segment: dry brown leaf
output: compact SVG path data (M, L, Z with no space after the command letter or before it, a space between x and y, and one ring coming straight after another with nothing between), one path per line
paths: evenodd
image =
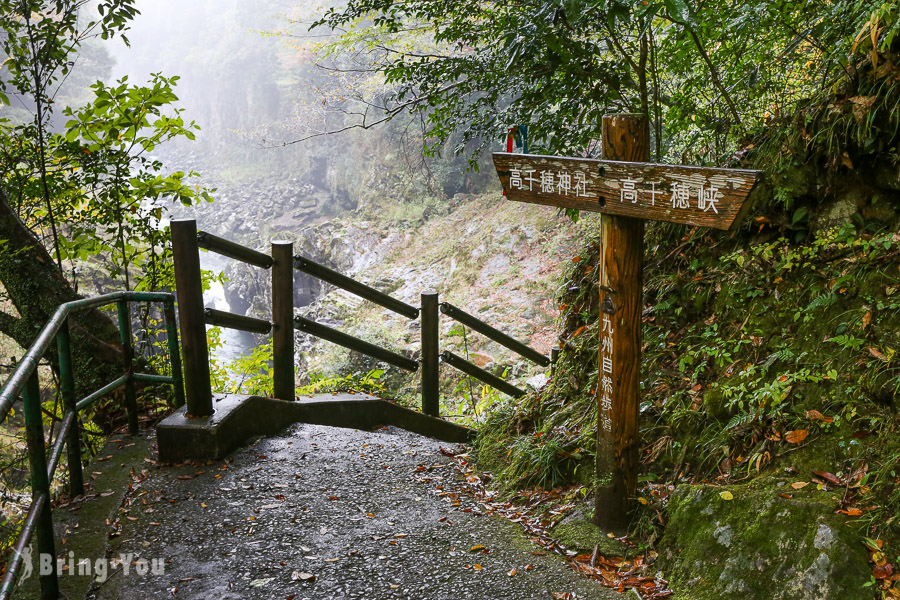
M812 471L812 473L820 477L826 481L834 485L843 485L842 481L838 477L831 473L822 471Z
M791 484L792 489L801 489L809 485L809 482L799 481Z
M889 361L889 358L876 348L872 347L868 347L868 352L875 358L886 362Z
M784 438L788 443L798 444L805 440L808 435L808 431L804 429L796 430L789 431L785 433Z

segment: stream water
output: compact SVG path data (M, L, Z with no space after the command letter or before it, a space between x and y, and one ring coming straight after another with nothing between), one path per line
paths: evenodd
M211 351L211 357L222 363L227 363L248 355L255 346L254 337L248 333L223 327L220 339L223 343L221 347ZM204 307L226 311L230 311L230 306L226 299L223 285L218 282L212 282L210 289L204 293ZM213 271L218 274L225 270L225 269L233 259L211 252L201 252L200 257L201 269ZM207 331L213 326L207 325Z

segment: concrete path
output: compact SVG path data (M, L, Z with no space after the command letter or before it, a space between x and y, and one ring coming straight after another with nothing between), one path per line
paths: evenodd
M382 600L542 599L563 598L608 599L623 597L573 572L559 557L532 554L540 549L523 537L518 526L501 518L483 515L480 506L465 494L458 495L456 463L440 453L441 443L394 428L369 432L312 425L294 425L278 437L260 440L235 452L229 459L197 465L152 466L119 508L118 533L109 544L109 558L125 557L130 569L118 566L104 582L96 582L87 597L107 600L157 598L323 600L351 599Z

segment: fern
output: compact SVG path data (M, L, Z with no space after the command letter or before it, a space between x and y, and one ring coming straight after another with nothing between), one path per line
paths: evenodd
M804 322L809 322L812 318L811 312L820 309L829 307L837 301L837 296L833 291L829 291L818 296L811 301L807 307L796 313L794 320L795 321L799 320L802 315L804 318Z
M732 418L725 427L726 431L750 424L756 419L756 415L751 412L742 412L732 417Z
M789 349L785 348L770 355L762 365L762 369L765 371L774 364L779 361L787 361L795 357L795 354Z

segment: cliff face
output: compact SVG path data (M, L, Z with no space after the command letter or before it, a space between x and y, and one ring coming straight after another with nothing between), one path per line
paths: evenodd
M292 240L295 252L383 291L407 303L419 306L421 293L429 289L438 290L441 301L448 301L547 354L556 335L555 308L551 302L561 263L571 255L578 237L594 217L587 216L577 225L553 209L508 202L500 194L461 195L424 211L407 211L385 220L368 219L358 213L347 213L331 221L315 223L298 230L270 232L270 238ZM415 358L420 348L418 324L298 272L295 277L295 312ZM524 380L534 375L536 368L499 345L460 329L449 319L442 316L442 348L469 355L473 361L524 385ZM225 294L232 311L268 319L270 309L271 273L235 262L226 269ZM298 334L296 348L301 381L307 371L337 374L383 367L359 355ZM264 251L264 238L245 234L234 236L247 245ZM415 385L388 369L388 374L400 388ZM446 392L460 380L445 368Z

